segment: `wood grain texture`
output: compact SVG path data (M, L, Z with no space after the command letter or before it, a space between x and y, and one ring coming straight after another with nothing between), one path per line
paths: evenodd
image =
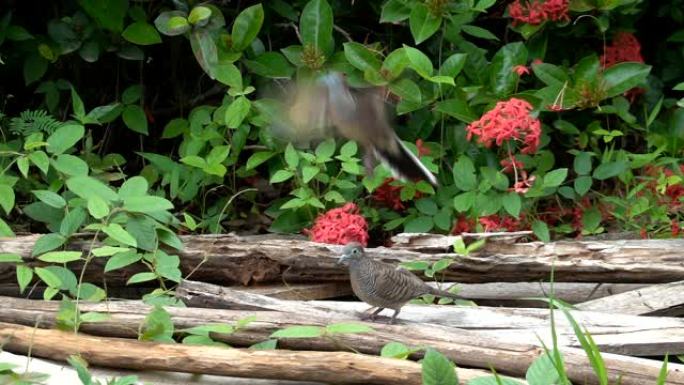
M663 284L653 285L577 304L577 309L611 312L623 314L640 315L658 315L663 314L678 315L684 314L684 281L679 281Z

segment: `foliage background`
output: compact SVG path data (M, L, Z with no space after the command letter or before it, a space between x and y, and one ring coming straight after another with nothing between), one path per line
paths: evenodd
M348 202L355 202L368 222L372 245L382 243L392 232L453 232L533 229L538 239L599 234L608 231L638 231L643 237L679 236L684 192L681 157L684 147L684 18L682 1L586 0L534 2L478 0L299 1L229 2L95 0L7 1L0 14L0 94L2 98L0 165L0 235L43 232L33 254L55 266L34 269L5 254L3 262L17 262L18 282L24 288L36 274L52 288L46 298L60 291L94 299L103 295L98 286L83 287L62 264L80 259L108 258L108 271L141 262L150 271L133 276L130 282L179 281L178 257L159 250L160 243L181 248L179 233L265 232L298 232L311 226L319 214ZM354 87L382 86L396 109L395 130L438 176L442 186L436 191L425 183L390 181L384 167L365 177L356 143L330 139L305 150L273 137L268 128L278 104L267 93L289 79L311 76L329 70L343 71ZM524 155L519 142L509 140L488 148L467 135L470 125L498 104L513 99L525 100L531 108L519 117L541 123L540 145ZM84 231L106 236L106 245L86 256L60 250L74 234ZM523 20L511 18L511 8L525 9L556 5L556 9ZM514 154L517 162L514 174L503 166ZM493 127L525 134L530 125L515 129L505 125Z

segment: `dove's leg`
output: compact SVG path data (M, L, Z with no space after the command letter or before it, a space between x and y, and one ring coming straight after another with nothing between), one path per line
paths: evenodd
M399 309L395 309L395 311L389 323L390 324L394 324L397 316L399 313L401 309L402 308L397 308Z
M361 319L365 319L370 318L372 321L376 319L374 318L385 308L379 307L376 310L370 314L364 314ZM371 308L367 310L370 310L374 308L374 307Z

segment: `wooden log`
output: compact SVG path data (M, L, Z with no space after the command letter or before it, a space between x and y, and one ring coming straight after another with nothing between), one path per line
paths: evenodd
M230 349L220 347L146 342L127 339L76 334L53 329L41 329L8 323L0 322L0 340L5 341L4 350L26 354L30 349L31 355L63 361L70 355L79 354L89 363L106 367L143 370L155 370L281 380L327 382L334 378L335 384L422 384L420 364L410 361L379 357L359 353L310 351ZM464 384L476 378L491 375L486 371L458 368L459 383Z
M242 286L234 286L233 289L240 291L257 294L284 300L313 300L333 298L348 296L352 294L351 285L346 282L325 282L323 283L305 283L281 284L270 284L244 287Z
M104 383L112 379L132 375L136 376L141 384L170 385L323 385L317 382L288 381L276 380L250 379L211 375L199 375L188 373L183 373L152 371L116 370L108 368L89 366L88 369L94 380ZM16 365L15 373L35 372L45 374L50 377L41 385L82 384L77 373L70 365L51 360L47 360L4 352L0 352L0 362Z
M466 299L472 300L481 305L524 307L541 307L548 308L548 302L535 300L528 300L532 298L547 298L551 292L550 282L494 282L485 283L457 284L459 295ZM648 284L593 283L556 282L553 286L555 297L566 302L574 304L617 294L649 286ZM441 287L450 287L451 283L446 282ZM428 282L431 286L436 286L433 282Z
M547 280L554 265L556 282L605 282L648 283L669 282L684 279L684 239L666 240L641 240L576 242L566 241L545 244L538 242L509 244L489 243L479 250L467 256L445 253L428 254L404 249L395 250L381 247L366 250L370 256L392 263L421 260L433 263L443 258L455 258L455 262L444 273L443 279L467 283L484 282L513 282ZM276 239L272 237L221 235L182 236L185 247L183 251L172 251L181 257L181 267L185 275L193 270L192 279L226 284L263 282L318 282L347 281L347 271L336 263L342 247L292 239ZM29 254L39 235L29 236L5 239L0 242L0 252L20 254L30 265L42 264ZM106 276L109 284L122 283L134 273L141 271L142 267L137 264L131 268L116 270ZM106 258L95 258L86 273L87 280L95 283L101 281L103 268ZM14 266L3 263L0 267L0 281L11 282L14 278ZM88 250L91 241L81 239L71 244L70 248ZM75 262L72 267L79 268Z
M390 325L379 323L363 323L373 328L375 332L368 334L337 335L334 340L327 338L281 339L277 344L282 348L302 350L336 350L350 348L368 354L377 354L386 343L396 341L411 347L431 346L443 353L461 367L459 373L463 373L463 367L477 367L489 369L490 365L500 372L515 376L522 377L531 364L544 350L528 343L510 343L469 330L425 324ZM328 320L323 320L304 314L263 311L252 311L167 307L177 330L203 324L220 323L234 323L248 316L255 315L257 320L236 333L213 336L234 346L246 346L268 339L271 333L288 326L303 325L325 326ZM97 311L109 314L109 320L97 323L83 323L81 330L90 334L135 338L140 325L152 308L139 302L127 301L95 304L82 303L79 308L84 312ZM0 298L0 320L51 328L55 323L59 303L11 298ZM658 361L604 353L603 356L612 382L621 376L623 385L638 385L655 383L661 365ZM584 351L572 348L561 348L570 377L576 382L588 385L597 383ZM677 364L669 364L668 384L684 384L684 366ZM334 322L344 322L343 318ZM414 357L421 357L419 352Z
M584 302L576 305L577 309L613 312L622 314L641 315L658 315L662 314L679 315L684 314L684 281L673 282L649 286L605 297Z
M5 323L0 323L0 339L7 340L3 348L11 352L27 353L30 349L32 355L63 361L73 354L80 354L87 362L97 365L130 369L157 370L222 375L253 378L286 379L293 380L327 382L333 377L337 383L362 384L421 384L421 367L414 362L343 352L287 351L283 350L253 351L242 349L227 349L218 347L175 344L167 344L79 334L57 330L41 329Z

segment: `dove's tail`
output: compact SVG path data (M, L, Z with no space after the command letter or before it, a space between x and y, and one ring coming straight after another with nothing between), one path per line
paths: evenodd
M431 287L430 294L440 297L446 297L454 299L463 299L463 297L459 296L456 294L434 288Z
M426 180L435 187L439 186L437 179L407 147L403 143L395 133L393 138L396 142L398 151L394 152L386 149L380 148L376 146L373 150L375 156L379 159L391 170L395 177L402 179L413 180Z

